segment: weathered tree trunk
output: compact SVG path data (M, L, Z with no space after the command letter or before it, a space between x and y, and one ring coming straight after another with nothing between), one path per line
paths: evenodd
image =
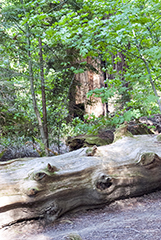
M99 207L119 199L137 196L154 191L161 188L161 143L155 135L139 135L132 137L125 137L109 145L98 147L95 146L91 149L87 148L83 148L60 156L31 159L19 159L1 163L0 166L0 178L1 182L0 189L0 226L2 226L27 219L33 219L41 217L45 217L51 221L57 218L66 212L74 209Z
M96 88L100 88L104 86L104 78L103 73L100 68L101 62L98 60L96 63L91 57L87 57L85 60L87 61L87 64L95 69L95 72L94 70L90 70L86 71L83 73L76 74L75 79L76 77L76 80L79 84L79 86L77 86L75 100L76 106L78 106L80 104L84 104L85 112L90 115L91 114L95 114L95 116L106 115L106 105L102 103L101 98L97 98L93 96L88 99L87 97L87 93L91 90L93 90ZM96 72L97 69L97 74Z

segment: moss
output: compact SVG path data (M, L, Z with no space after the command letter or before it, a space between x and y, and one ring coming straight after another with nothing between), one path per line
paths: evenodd
M128 132L124 134L119 133L121 134L116 134L114 137L114 142L115 142L120 139L122 139L122 137L133 137L133 135L129 132Z
M125 136L128 137L133 137L132 133L127 130L128 126L125 122L124 124L120 125L121 126L117 129L116 130L114 134L114 142L115 142Z
M84 145L86 144L86 146L91 145L95 145L99 146L106 145L110 143L110 140L108 139L106 140L101 138L97 136L87 136L85 140L85 144Z
M86 151L86 153L87 155L92 154L93 148L94 147L89 147Z
M161 141L161 135L160 133L157 137L157 141Z
M82 238L80 237L81 236L75 233L72 233L66 236L66 238L68 240L82 240Z
M1 151L0 154L0 159L2 157L7 150L8 149L5 149Z
M152 161L154 161L156 156L157 156L155 153L151 152L146 152L148 153L144 153L141 157L141 159L139 163L139 164L145 166L143 165L148 165L149 164L154 162Z
M86 151L86 155L89 156L94 156L94 154L95 154L97 150L97 146L95 144L93 147L89 147Z

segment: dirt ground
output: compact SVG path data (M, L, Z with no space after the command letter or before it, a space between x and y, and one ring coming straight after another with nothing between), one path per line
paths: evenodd
M66 214L58 220L47 225L43 220L34 220L15 224L9 227L6 227L0 230L0 240L48 240L80 240L78 239L87 240L105 240L103 239L114 240L116 239L121 240L161 240L161 191L159 191L154 193L140 197L117 201L106 207L101 209L90 210L81 212Z

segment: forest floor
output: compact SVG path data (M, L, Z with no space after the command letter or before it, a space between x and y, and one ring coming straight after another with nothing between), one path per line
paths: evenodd
M116 201L110 205L100 209L91 210L67 214L62 217L55 222L53 222L47 225L43 220L33 220L15 224L9 227L6 227L0 230L0 239L3 240L42 240L77 240L81 239L86 240L116 240L114 239L123 240L153 240L151 239L160 240L161 238L161 191L160 191L139 197ZM79 235L81 238L75 237Z

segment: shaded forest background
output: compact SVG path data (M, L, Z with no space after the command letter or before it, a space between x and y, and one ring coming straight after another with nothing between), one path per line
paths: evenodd
M85 133L97 134L100 129L105 129L115 128L126 121L136 120L143 116L149 116L161 112L161 104L160 100L161 90L161 2L153 0L120 1L88 0L62 0L58 1L46 0L31 1L27 0L3 0L0 4L0 117L0 143L4 150L7 146L22 145L27 142L33 146L35 142L39 143L44 151L43 154L47 155L52 144L57 144L59 153L62 140L69 136Z

